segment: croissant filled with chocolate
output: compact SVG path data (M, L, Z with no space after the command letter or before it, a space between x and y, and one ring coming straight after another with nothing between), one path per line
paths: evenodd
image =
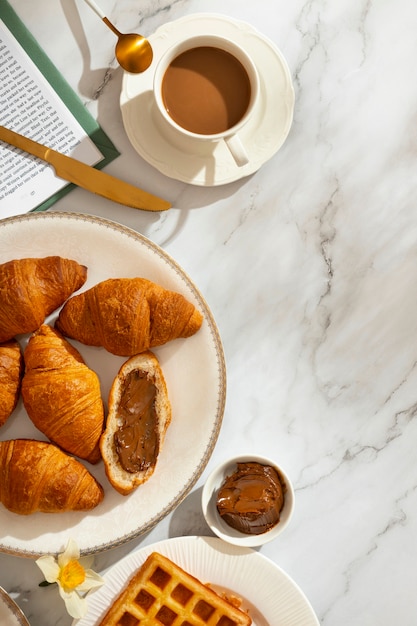
M104 411L98 375L86 365L80 353L56 330L45 324L40 327L30 338L24 353L25 367L21 390L24 405L29 416L35 426L51 440L66 451L96 464L100 459L99 440L102 433L104 421Z
M18 335L34 331L44 322L46 317L62 305L73 292L77 290L85 283L87 276L87 269L73 260L62 258L58 256L51 256L42 258L27 258L9 261L0 265L0 344Z
M0 427L4 424L15 408L19 397L21 382L23 374L23 358L19 343L13 339L0 345Z
M0 441L0 502L9 510L20 515L28 515L36 512L57 513L68 511L83 511L93 509L103 500L104 494L103 488L81 463L68 455L51 443L27 439L14 439L16 440Z
M102 346L115 355L130 356L143 352L177 338L186 338L196 333L202 325L203 316L184 296L143 278L118 278L106 280L85 291L70 298L61 310L55 325L60 332L87 345Z

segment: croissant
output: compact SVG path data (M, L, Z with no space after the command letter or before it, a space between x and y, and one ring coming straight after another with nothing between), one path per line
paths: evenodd
M132 356L180 337L184 338L189 337L198 331L202 324L203 316L187 299L180 294L166 289L144 278L120 278L105 280L88 290L69 299L61 310L55 325L60 332L87 345L102 346L111 353L121 356Z
M114 488L123 495L127 495L150 478L154 472L171 418L171 406L164 376L156 356L150 351L129 358L121 367L110 388L106 427L100 441L100 447L107 477Z
M16 340L13 339L0 345L0 427L4 424L15 408L19 397L22 376L23 374L23 358L20 346Z
M55 256L41 258L28 258L10 261L0 265L0 344L18 335L31 332L35 330L44 322L45 318L65 302L68 297L85 283L87 276L87 268L74 261Z
M103 488L80 462L66 454L54 445L50 443L26 439L0 441L0 502L10 511L23 515L28 515L38 511L48 513L89 510L95 507L103 500L104 494Z
M67 452L94 463L100 459L99 442L104 423L104 411L98 376L85 364L81 355L59 332L47 325L42 325L31 337L24 353L25 367L21 390L24 405L28 414L34 425L52 441Z

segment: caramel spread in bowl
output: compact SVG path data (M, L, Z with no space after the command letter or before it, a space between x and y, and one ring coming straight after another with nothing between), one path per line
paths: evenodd
M147 377L145 373L132 370L126 377L122 396L118 408L119 427L114 436L115 444L121 465L128 472L138 472L155 465L159 451L159 439L155 407L156 387L153 380Z
M239 462L237 466L237 470L225 479L218 492L216 504L218 512L224 521L234 529L246 534L255 535L262 534L277 524L283 507L286 487L275 468L255 462Z

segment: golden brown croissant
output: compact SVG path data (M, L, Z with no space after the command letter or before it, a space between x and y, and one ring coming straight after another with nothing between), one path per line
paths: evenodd
M50 443L26 439L0 441L0 500L7 509L15 513L26 515L39 511L49 513L55 513L69 511L89 510L95 507L103 500L104 492L101 486L82 464Z
M87 345L102 346L115 355L124 356L132 356L180 337L184 338L189 337L198 331L203 321L203 316L189 301L180 294L166 289L144 278L120 278L105 280L88 290L69 299L61 310L55 325L60 332Z
M65 302L68 297L85 283L87 275L87 269L75 261L55 256L41 258L28 258L10 261L0 265L0 343L7 341L17 335L34 331L44 322L45 318Z
M100 459L99 440L103 429L104 413L98 376L84 362L80 353L54 329L43 324L31 337L24 353L25 365L25 372L22 382L22 396L24 405L30 418L37 428L51 440L66 451L94 463Z
M15 408L19 397L22 376L23 374L23 358L20 346L17 341L13 339L0 345L0 427L4 424Z

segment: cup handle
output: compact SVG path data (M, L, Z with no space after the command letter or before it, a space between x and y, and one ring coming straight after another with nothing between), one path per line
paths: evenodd
M235 134L225 138L225 142L234 159L236 163L239 167L243 166L249 163L249 158L245 149L238 135Z

